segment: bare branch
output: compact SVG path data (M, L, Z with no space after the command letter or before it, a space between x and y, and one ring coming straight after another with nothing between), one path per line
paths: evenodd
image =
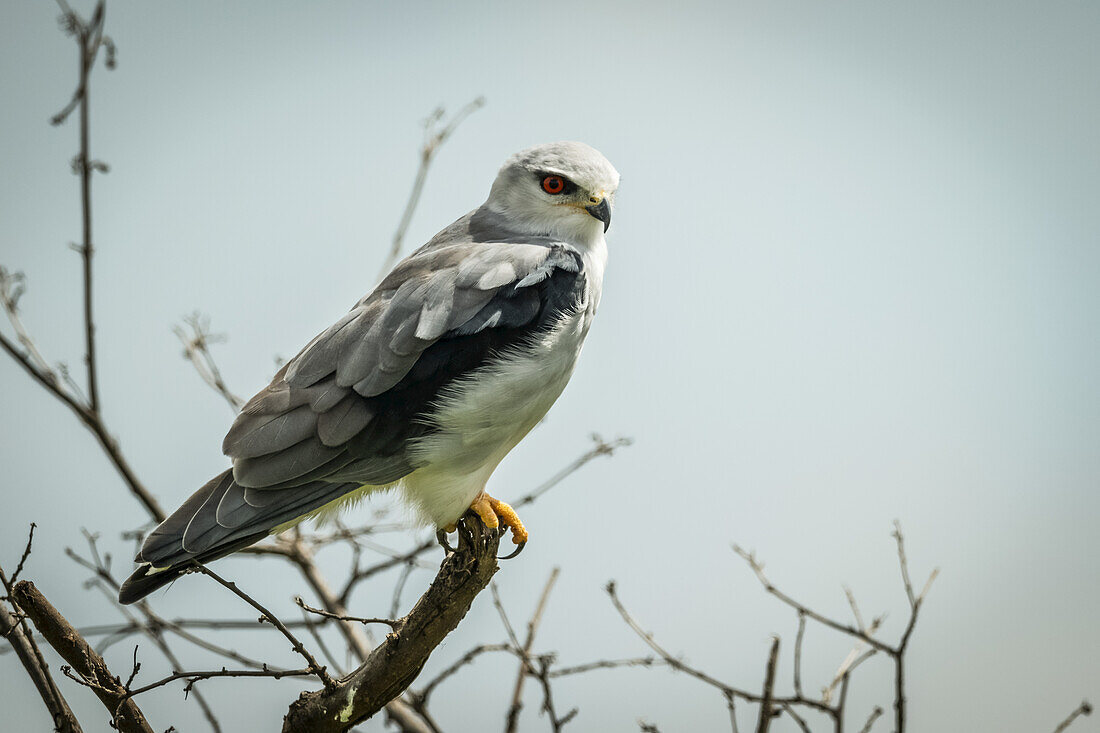
M909 576L907 560L905 552L903 536L901 530L900 522L894 519L894 530L892 534L896 541L900 567L905 591L911 607L916 606L916 598L914 594L913 587Z
M354 622L366 625L371 624L385 624L396 630L400 628L402 621L399 619L375 618L356 617L345 615L340 615L309 606L299 597L295 597L294 602L305 611L330 619L342 621Z
M534 669L530 663L532 649L536 633L551 592L560 572L560 568L554 566L546 583L534 612L527 626L527 632L523 646L518 648L521 657L515 683L514 682L512 701L506 717L506 733L514 733L518 728L519 715L522 709L522 697L524 685L527 675L533 673ZM499 601L494 585L493 591L494 601ZM507 621L501 605L500 609L503 618ZM514 640L514 636L509 625L509 634ZM545 682L547 689L549 683ZM549 691L546 695L548 700Z
M91 431L131 492L143 506L151 517L158 522L162 521L166 516L157 501L138 479L120 450L116 441L109 433L100 414L92 411L61 387L54 372L42 372L36 367L31 358L19 351L18 347L0 333L0 346L33 378L50 393L70 408L81 422Z
M612 660L600 660L579 665L552 670L548 675L552 678L575 675L599 669L609 669L625 667L649 667L666 663L662 660L650 656Z
M70 102L50 120L55 126L63 123L74 109L79 109L79 137L80 151L74 161L74 170L81 179L82 242L78 247L83 263L83 300L85 347L85 359L88 375L88 411L97 416L100 410L98 388L92 289L92 259L93 253L91 197L91 178L94 171L107 172L107 166L101 162L92 160L90 155L89 118L89 85L90 75L101 47L107 47L107 67L114 68L115 46L103 33L105 20L105 2L99 0L89 21L85 21L63 2L59 3L64 13L64 28L77 42L79 49L79 84Z
M518 654L521 653L521 645L501 601L498 591L495 584L490 584L490 588L493 604L498 613L510 642Z
M884 713L883 708L876 706L873 710L862 728L861 728L860 733L870 733L874 724L880 716Z
M863 648L862 643L858 642L839 666L831 682L822 691L822 700L826 703L831 702L833 693L838 689L856 668L868 659L878 653L878 649L868 649L860 653Z
M482 654L493 652L505 651L514 653L513 647L508 643L481 644L471 649L450 666L446 668L433 678L415 695L422 704L426 703L432 692L443 682L456 673L463 667L471 663Z
M128 692L108 668L103 660L49 602L33 584L24 580L15 585L12 592L12 597L55 651L86 681L90 683L93 690L110 713L119 730L125 733L135 732L152 733L152 729L135 703L127 698Z
M799 611L798 616L799 623L794 650L793 677L793 685L796 696L802 697L801 672L801 659L802 647L806 626L806 615Z
M417 206L434 156L463 120L486 103L484 97L478 97L461 108L446 124L442 124L445 112L442 107L436 109L425 121L424 139L420 153L420 162L410 195L394 235L390 250L380 269L378 279L383 278L397 262L400 256L404 238Z
M757 733L767 733L774 715L772 707L774 686L779 646L779 638L774 636L770 650L766 669L764 687L760 707L760 712L756 729Z
M67 556L94 573L91 584L103 593L108 603L117 609L129 622L128 626L134 627L148 637L174 669L179 669L183 666L164 636L163 631L169 630L185 640L200 647L257 668L264 668L263 664L207 641L182 629L173 629L170 624L155 614L147 601L141 601L133 607L144 616L144 621L138 620L128 608L117 603L119 584L109 571L109 557L101 557L97 545L97 537L84 530L92 560L86 560L69 548L65 550ZM192 691L195 701L215 733L221 733L221 727L213 710L201 692L197 689ZM129 634L121 634L103 640L96 651L102 654L114 641L120 641ZM135 676L138 667L135 648ZM129 691L130 683L124 687Z
M17 582L27 560L31 552L35 530L37 526L35 522L31 522L25 548L10 579L4 583L5 586L9 585L13 585Z
M243 591L233 582L226 580L205 566L195 563L194 571L208 576L243 600L261 613L261 620L265 619L278 629L291 643L292 649L306 660L308 670L312 670L322 682L327 690L336 686L335 682L327 672L289 629L276 616L248 594Z
M40 352L19 317L18 303L20 298L25 291L25 277L21 272L10 273L0 265L0 306L2 306L19 342L26 350L31 363L43 374L52 375L53 371L46 359Z
M1077 708L1054 729L1054 733L1063 733L1079 716L1090 716L1094 709L1088 700L1084 700Z
M547 714L553 733L559 733L578 713L578 709L574 708L561 717L558 716L553 701L551 685L549 679L549 669L553 661L553 655L546 655L538 657L538 667L532 673L540 683L543 693L543 703L542 710Z
M611 457L619 448L631 446L633 439L628 437L618 437L606 442L599 434L594 433L590 437L594 443L593 447L517 501L512 503L513 508L517 509L533 503L541 496L596 458L603 456Z
M391 617L396 617L400 610L402 593L410 575L417 565L414 559L410 559L405 565L394 587L391 604L390 613Z
M386 560L364 569L356 569L351 575L337 598L341 604L347 604L350 598L351 593L359 583L375 575L391 568L405 564L422 554L431 550L437 546L434 538L422 542L407 553Z
M914 596L912 585L909 578L908 566L900 523L895 519L893 536L896 540L900 568L911 610L908 622L896 649L890 650L894 660L895 670L895 733L904 733L906 718L906 703L904 683L904 655L916 624L920 608L935 578L938 574L938 569L933 570L919 596Z
M327 661L336 672L338 676L342 677L345 673L342 665L335 657L324 640L319 630L325 622L325 620L315 620L310 616L310 612L302 608L302 617L308 632Z
M254 620L241 621L210 619L186 620L168 620L155 613L148 601L143 600L131 607L142 613L143 620L136 619L127 608L117 603L117 596L120 586L98 553L95 536L85 532L93 560L87 560L69 548L65 550L67 556L94 574L93 581L99 584L109 602L127 619L128 623L122 624L88 627L79 631L85 636L107 635L119 641L134 633L147 634L159 647L164 631L169 631L182 639L202 648L253 668L270 668L266 664L252 659L202 638L187 631L186 627L224 630L229 628L244 629L258 629L262 627ZM110 644L105 642L99 649L100 653Z
M372 715L403 692L419 673L430 654L457 625L465 615L477 594L484 589L497 569L496 553L499 543L499 534L485 529L478 520L467 519L460 522L459 549L445 558L434 581L407 616L400 630L393 632L370 653L365 663L330 689L302 694L291 706L284 720L284 733L309 730L313 733L343 732Z
M76 391L67 389L37 349L18 318L17 309L18 298L22 291L22 277L0 273L0 299L19 340L27 351L23 353L13 342L0 334L0 346L49 392L68 406L95 436L131 491L155 520L161 521L166 517L157 502L138 480L108 431L101 415L98 388L94 322L92 308L92 260L91 177L94 171L106 172L106 165L91 159L89 153L88 81L100 48L107 48L107 66L113 67L115 50L112 42L104 35L105 9L103 0L97 3L90 21L85 21L63 1L58 0L63 12L62 27L79 45L79 85L69 105L51 120L54 125L61 124L75 108L80 109L80 152L74 160L74 169L81 178L82 243L76 248L83 258L83 311L88 399L84 401Z
M864 622L852 590L847 586L842 586L851 609L858 628L861 632L868 633L867 628Z
M332 590L314 562L312 550L301 539L301 534L296 528L290 541L282 545L278 554L297 566L304 579L317 596L325 610L336 617L349 617L345 604ZM388 720L398 725L403 733L436 733L423 717L401 699L394 699L385 704ZM337 627L347 643L349 651L363 663L368 659L370 644L360 624L345 620L337 620Z
M894 651L888 645L868 635L861 630L825 617L791 598L773 585L763 572L763 565L756 559L755 555L746 551L734 543L733 550L748 563L767 592L771 594L800 613L828 627L856 638L883 651Z
M725 696L731 729L731 733L739 733L736 712L735 695L727 693Z
M726 696L735 696L750 702L759 703L763 700L761 696L726 684L702 671L688 665L680 659L673 656L658 644L651 633L645 631L629 613L618 598L615 581L610 581L606 587L613 604L629 627L674 670L683 672L722 692ZM785 703L803 705L831 714L832 709L825 703L798 697L775 697L772 702L777 705Z
M797 724L803 733L812 733L807 723L794 709L789 703L783 703L782 706L783 711Z
M186 691L192 692L194 683L202 680L226 677L261 677L275 679L281 679L286 677L313 676L317 673L313 669L281 670L266 669L256 670L228 670L223 668L219 670L203 671L177 672L159 680L131 691L127 694L127 698L132 698L152 690L166 685L178 680L187 680Z
M26 622L24 615L18 606L14 606L18 616L13 616L8 610L3 602L0 602L0 635L8 641L35 686L53 721L54 729L62 733L81 733L81 726L50 674L48 666ZM9 580L0 567L0 581L9 599L13 590L15 575ZM31 544L28 539L28 551Z
M173 331L179 339L184 348L184 357L189 360L202 380L223 398L235 413L241 409L245 401L233 393L228 387L209 348L210 344L224 340L224 335L212 333L209 328L210 319L197 311L183 318L183 326L174 326Z

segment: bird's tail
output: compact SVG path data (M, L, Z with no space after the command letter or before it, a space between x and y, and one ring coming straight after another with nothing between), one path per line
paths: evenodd
M140 565L120 587L119 602L130 605L182 575L196 564L205 564L247 547L268 535L274 529L291 523L360 487L356 483L334 484L317 481L288 489L257 489L242 487L233 480L232 470L228 470L213 479L195 493L177 510L149 534L135 560Z

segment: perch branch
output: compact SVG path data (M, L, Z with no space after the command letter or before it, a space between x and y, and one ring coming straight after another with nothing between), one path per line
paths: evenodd
M343 732L376 713L387 703L399 696L417 676L431 653L464 617L474 599L486 586L497 569L496 553L499 545L499 534L484 529L478 520L469 519L463 522L457 551L445 558L434 581L403 621L401 628L391 634L371 652L361 666L330 689L304 693L290 707L284 719L283 733L306 731L313 733Z

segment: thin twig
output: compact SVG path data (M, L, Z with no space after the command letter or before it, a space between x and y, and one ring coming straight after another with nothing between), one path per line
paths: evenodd
M428 682L416 695L424 704L431 694L438 686L465 666L473 662L476 658L485 653L505 651L514 653L513 647L507 643L497 643L493 644L483 644L476 646L465 653L455 662L443 670Z
M894 530L892 534L896 541L900 568L904 587L910 606L915 608L916 604L916 598L914 594L913 587L909 576L907 560L905 552L903 536L901 530L900 522L894 519Z
M560 718L557 714L553 700L551 684L549 680L549 669L553 662L553 655L545 655L538 658L538 667L532 671L532 675L538 680L543 692L543 702L542 709L547 715L553 732L558 733L578 714L579 710L574 708Z
M732 693L726 693L725 696L731 729L731 733L739 733L739 730L737 721L735 697Z
M503 604L500 598L498 589L495 583L491 583L490 588L493 604L498 613L510 642L515 649L519 652L522 648L517 636L504 608Z
M100 414L92 411L61 387L56 374L52 372L42 372L35 365L30 357L20 351L17 346L0 333L0 347L5 351L36 381L50 393L70 408L77 417L93 434L131 492L143 506L151 517L160 523L166 516L158 502L140 481L123 455L116 441L110 434Z
M173 331L179 339L184 348L184 357L188 359L202 380L225 400L236 414L246 402L229 389L209 348L210 344L224 340L224 335L212 333L209 329L209 317L197 312L183 318L183 323L188 330L181 326L174 326Z
M5 585L9 584L13 585L17 582L27 560L31 552L35 529L37 525L31 521L25 548L10 579Z
M262 618L273 624L291 643L292 649L301 656L307 662L307 666L322 682L327 689L335 687L335 681L290 630L284 625L282 621L252 597L243 591L233 582L226 580L205 566L196 563L192 566L194 571L208 576L253 607L262 614Z
M872 711L870 715L860 731L860 733L870 733L874 724L877 720L884 712L883 708L876 706Z
M313 669L283 670L276 670L272 669L264 670L230 670L223 668L219 670L203 671L177 672L157 681L128 692L128 698L132 698L152 690L166 685L178 680L188 680L187 690L190 691L195 682L208 679L227 677L262 677L276 679L301 676L313 676L317 673Z
M340 615L321 609L315 608L304 603L302 597L295 597L294 601L299 607L308 612L327 618L340 621L354 622L366 625L371 624L385 624L395 629L399 629L402 623L400 619L355 617L346 615Z
M611 669L625 667L649 667L666 663L662 660L649 656L623 659L603 660L552 670L549 674L550 678L555 678L580 674L599 669Z
M1079 716L1089 716L1093 712L1093 708L1089 701L1085 700L1066 718L1054 729L1054 733L1063 733Z
M800 716L798 714L791 705L787 703L783 703L782 706L783 710L799 727L803 733L812 733L806 721Z
M864 622L856 601L854 594L848 586L842 586L851 609L858 628L862 633L867 633L867 628Z
M764 685L756 733L767 733L774 715L772 707L779 646L779 637L773 637L766 668Z
M680 659L673 656L656 642L652 634L644 630L641 626L629 613L618 598L615 581L607 583L606 589L616 609L630 628L674 670L683 672L697 679L727 695L734 695L749 702L760 703L763 698L759 695L728 685L700 670L688 665ZM806 706L830 714L832 709L825 703L799 697L774 697L773 704L780 705L786 703Z
M857 641L856 646L852 649L838 668L829 684L822 691L822 700L827 703L831 702L833 693L856 668L873 656L878 653L877 649L868 649L860 653L863 645Z
M619 448L631 446L634 440L629 437L617 437L609 441L605 440L598 434L593 433L590 437L594 444L592 448L584 453L527 494L511 505L516 509L533 503L540 497L593 460L603 456L612 457Z
M385 276L398 261L406 232L419 202L431 163L440 148L464 119L485 104L484 97L479 97L463 106L448 122L439 128L445 113L442 107L435 109L425 122L425 132L420 154L420 162L408 200L392 240L391 247L380 269L379 279Z
M799 612L828 627L856 638L883 651L893 651L888 645L870 636L861 630L828 618L810 609L784 593L774 586L763 572L763 566L752 553L747 552L734 543L733 550L748 563L767 592L776 597Z
M551 592L560 572L560 567L554 567L545 585L534 612L527 625L527 631L523 646L517 648L521 657L513 689L512 701L506 717L505 733L514 733L518 728L519 716L522 709L522 697L524 685L527 675L534 671L530 661L535 636ZM494 585L493 590L494 602L498 604L502 618L507 626L507 619L505 615ZM509 636L514 640L514 634L508 624Z
M798 612L798 619L799 623L794 648L793 679L794 689L796 696L802 697L801 672L801 661L802 647L806 626L806 617L804 613Z
M406 564L395 585L392 597L390 612L391 617L397 617L400 609L402 592L409 577L416 566L415 562L411 560Z
M324 640L320 632L320 629L326 620L314 620L309 613L304 607L301 611L305 627L326 660L336 672L339 677L343 677L345 673L341 664L335 657Z
M19 317L18 303L20 298L25 291L25 277L21 272L10 273L0 265L0 304L3 308L20 344L26 349L28 356L33 364L41 373L52 376L56 382L52 367L38 349L35 343Z

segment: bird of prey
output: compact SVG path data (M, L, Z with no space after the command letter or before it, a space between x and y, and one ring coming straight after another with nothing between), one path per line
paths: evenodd
M498 464L543 417L569 381L599 302L607 254L605 237L620 175L601 153L579 142L557 142L525 149L504 162L484 204L451 224L395 267L374 290L282 367L268 386L247 402L226 436L222 448L234 465L199 489L148 536L135 560L140 564L120 589L119 602L133 603L199 564L221 558L310 517L327 516L376 491L397 488L424 523L449 530L470 509L490 528L506 526L521 549L528 533L510 506L486 494L485 485Z

